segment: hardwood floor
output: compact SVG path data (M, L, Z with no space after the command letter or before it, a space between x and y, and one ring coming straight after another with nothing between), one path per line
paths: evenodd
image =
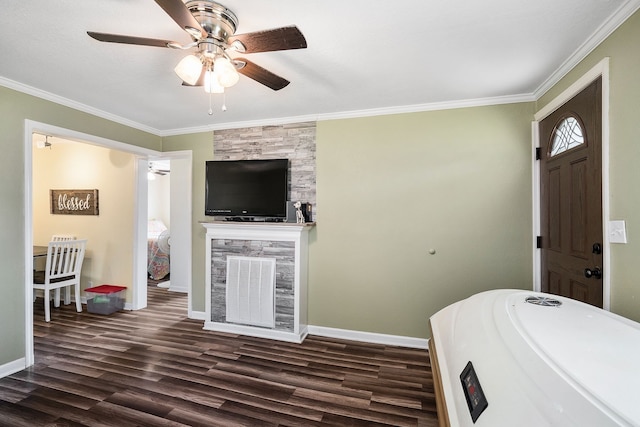
M41 298L34 303L35 366L0 380L0 426L287 426L437 426L432 374L427 351L309 336L301 345L264 339L202 331L203 322L186 318L186 296L149 286L149 308L137 311L121 311L108 316L75 312L74 304L53 310L51 322L45 323Z

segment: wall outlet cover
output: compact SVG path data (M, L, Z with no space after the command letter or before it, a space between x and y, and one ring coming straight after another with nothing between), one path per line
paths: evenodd
M619 243L626 244L627 242L626 229L626 225L624 220L613 220L609 222L609 239L610 243Z

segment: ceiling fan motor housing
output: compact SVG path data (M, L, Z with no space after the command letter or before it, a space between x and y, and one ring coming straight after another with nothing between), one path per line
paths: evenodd
M222 5L211 1L195 0L190 0L184 4L194 17L208 34L208 38L212 38L221 42L226 43L227 39L235 33L238 23L238 18L233 12Z

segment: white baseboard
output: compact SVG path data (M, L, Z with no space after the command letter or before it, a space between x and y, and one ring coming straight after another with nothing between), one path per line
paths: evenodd
M424 339L409 337L381 334L340 329L308 325L308 331L309 335L316 335L325 337L343 339L371 343L389 345L412 348L424 349L428 349L428 339Z
M299 333L288 332L280 330L263 328L229 323L222 323L205 321L204 327L203 329L207 330L230 333L233 334L251 336L295 343L301 343L307 335L307 329L302 328Z
M21 358L14 361L5 364L0 366L0 378L2 378L22 370L26 368L26 358Z
M308 325L306 331L308 335L314 335L332 338L343 339L378 344L390 345L402 347L422 349L428 349L428 339L424 339L409 337L373 333L324 327ZM201 311L191 311L188 316L190 319L206 321L206 313Z
M196 320L200 320L205 321L206 319L206 312L198 311L192 311L188 313L188 318Z

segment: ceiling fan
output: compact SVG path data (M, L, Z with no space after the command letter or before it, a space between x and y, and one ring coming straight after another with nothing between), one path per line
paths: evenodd
M238 19L234 13L221 4L208 0L189 0L184 3L180 0L154 0L174 21L190 35L193 41L183 45L174 41L88 31L87 34L98 41L170 48L185 50L195 48L196 52L183 58L174 70L182 80L184 86L203 86L208 93L223 93L225 87L232 87L239 79L238 72L274 90L279 90L289 85L289 81L244 58L234 57L236 53L254 53L306 48L307 44L304 36L296 26L290 26L236 35Z
M164 168L156 163L152 162L149 162L148 167L148 172L154 174L162 176L166 175L170 173L170 169L168 168Z

